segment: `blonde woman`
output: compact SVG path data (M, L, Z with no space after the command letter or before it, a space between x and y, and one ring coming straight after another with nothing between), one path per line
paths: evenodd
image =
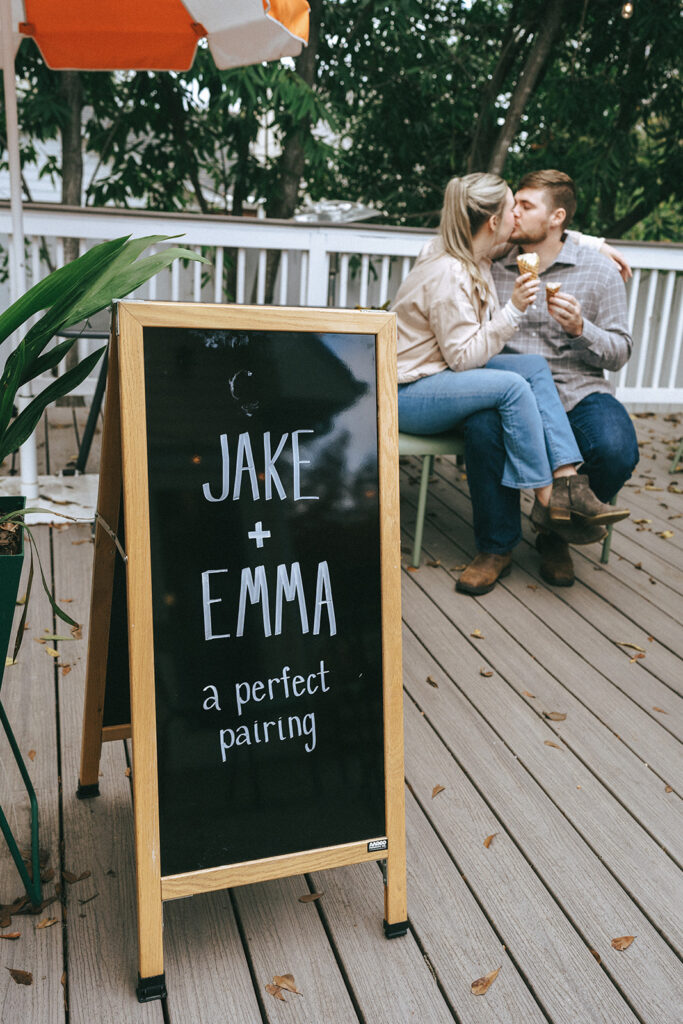
M536 355L498 355L518 329L539 288L538 278L527 272L516 279L510 301L500 309L490 269L492 257L507 243L514 225L512 192L503 179L491 174L478 173L451 179L446 189L438 237L428 243L399 289L393 308L398 318L398 398L399 428L407 433L434 434L446 431L481 409L496 408L501 418L506 455L502 485L518 489L534 489L536 497L530 518L538 529L548 529L552 520L567 519L566 494L571 493L570 512L589 528L583 538L600 536L594 528L626 517L628 512L598 501L582 476L568 493L567 484L553 487L553 480L574 476L583 460L545 359ZM471 563L456 584L458 590L473 594L487 593L510 569L511 555L481 554Z

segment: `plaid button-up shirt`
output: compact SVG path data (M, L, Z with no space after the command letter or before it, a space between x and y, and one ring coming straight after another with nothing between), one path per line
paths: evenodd
M632 343L628 328L625 288L615 264L603 255L585 246L578 246L567 238L556 260L540 275L541 287L533 306L529 307L516 334L505 346L504 352L544 355L548 362L565 409L570 410L590 393L614 391L604 375L604 370L617 371L626 363L631 355ZM580 302L583 320L583 334L576 338L569 336L548 312L545 291L545 281L561 281L561 291L573 296ZM492 267L492 271L501 306L510 298L518 271L516 260L520 250L516 247Z

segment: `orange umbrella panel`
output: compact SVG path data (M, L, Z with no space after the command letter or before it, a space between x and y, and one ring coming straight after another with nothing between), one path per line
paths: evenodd
M308 5L306 0L185 0L89 0L25 0L26 20L19 28L35 40L48 66L55 69L109 70L120 69L143 70L187 70L192 66L199 38L207 36L217 67L234 67L299 53L308 36Z

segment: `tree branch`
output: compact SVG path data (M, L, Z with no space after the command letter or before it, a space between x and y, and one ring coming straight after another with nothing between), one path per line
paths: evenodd
M538 79L560 30L567 0L549 0L544 12L544 20L535 38L520 78L513 92L505 120L500 132L490 159L488 169L492 173L501 174L504 166L509 148L516 134L526 105L536 86Z

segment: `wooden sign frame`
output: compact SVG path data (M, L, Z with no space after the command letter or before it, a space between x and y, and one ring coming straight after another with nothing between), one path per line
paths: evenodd
M110 353L95 544L79 797L97 796L102 741L132 737L139 957L138 997L141 1002L165 996L162 935L163 901L233 886L374 860L385 861L385 933L390 939L407 931L400 583L400 562L395 317L391 313L304 308L231 306L158 302L120 302L117 308ZM155 704L155 686L143 331L145 327L182 327L215 330L302 332L375 335L380 535L381 625L386 835L370 836L360 841L163 877L161 871ZM124 501L131 722L102 728L114 567L117 553L116 538L122 492Z

